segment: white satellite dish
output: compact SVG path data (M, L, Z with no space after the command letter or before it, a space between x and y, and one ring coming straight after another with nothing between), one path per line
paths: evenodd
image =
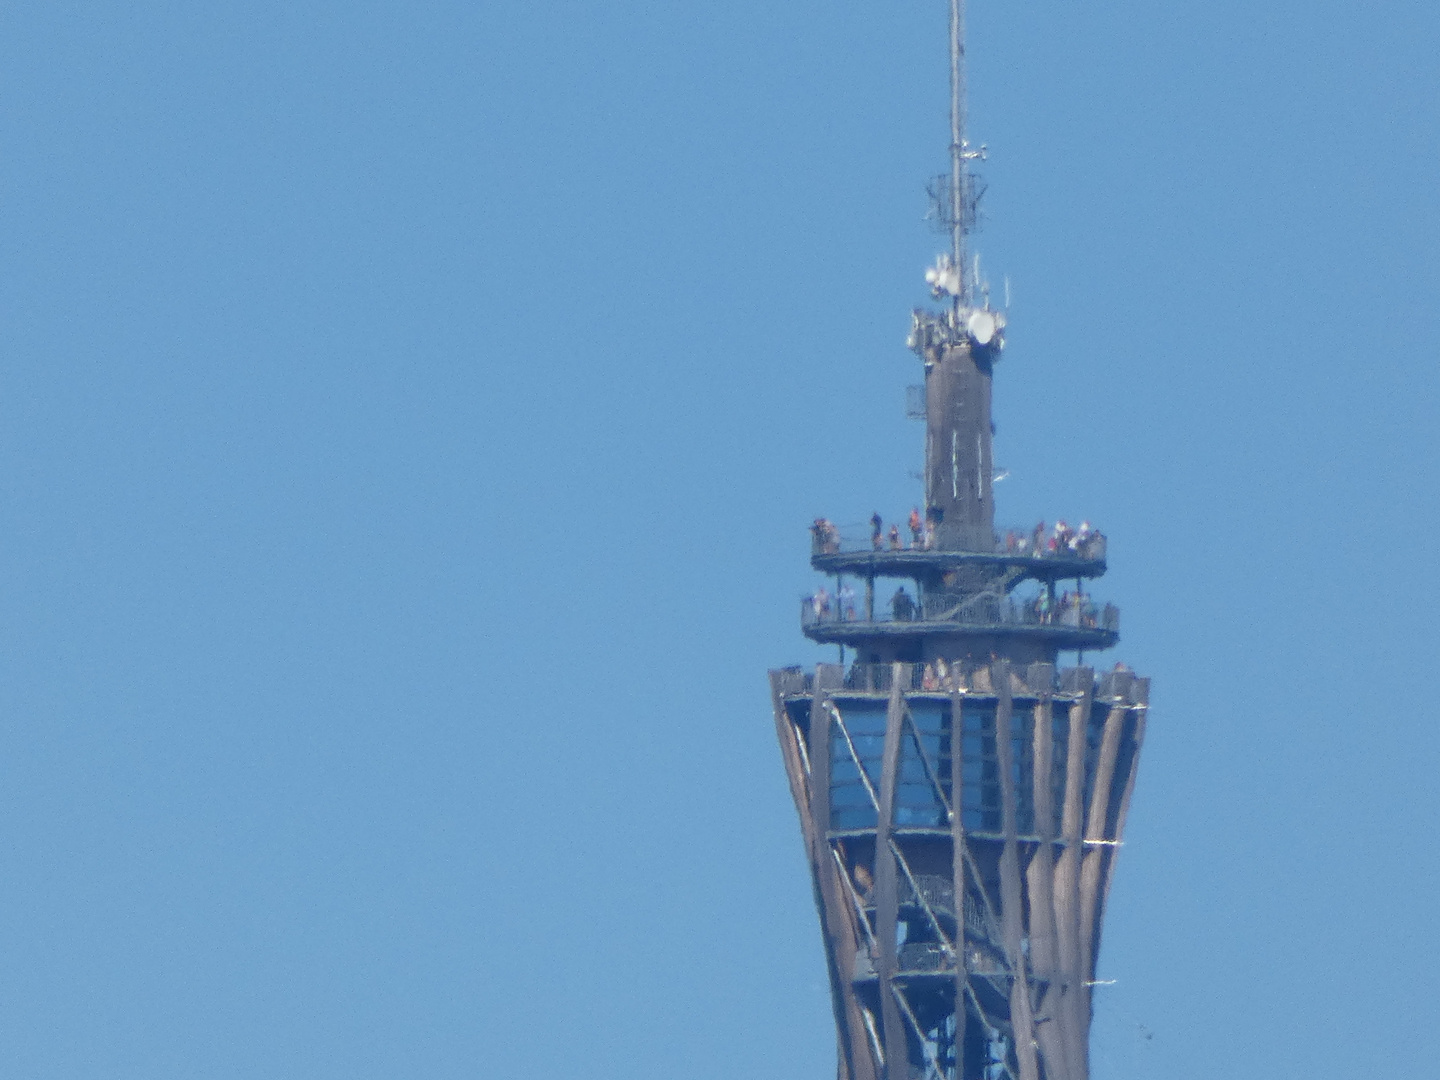
M947 256L942 255L937 258L936 265L926 270L925 279L932 289L932 294L937 298L944 294L959 296L961 289L960 273Z
M994 338L998 329L996 317L992 312L983 309L972 312L967 320L966 327L969 335L976 344L983 346L990 344Z

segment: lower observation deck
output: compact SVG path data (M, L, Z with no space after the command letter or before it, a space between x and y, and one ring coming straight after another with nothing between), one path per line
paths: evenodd
M817 643L849 645L858 648L883 642L924 637L971 637L1027 639L1061 650L1098 650L1112 647L1119 641L1119 610L1112 604L1091 610L1075 607L1056 612L1041 612L1033 606L1008 602L989 605L989 610L971 610L955 616L948 612L935 619L917 611L912 618L886 617L879 611L857 618L846 618L847 611L831 609L817 612L813 598L802 601L801 618L803 634Z

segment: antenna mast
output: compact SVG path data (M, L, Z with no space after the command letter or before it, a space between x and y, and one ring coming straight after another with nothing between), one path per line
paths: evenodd
M953 302L956 315L969 299L965 263L965 225L964 204L966 197L966 93L964 37L964 0L950 0L951 146L951 191L952 255L959 279L959 289Z

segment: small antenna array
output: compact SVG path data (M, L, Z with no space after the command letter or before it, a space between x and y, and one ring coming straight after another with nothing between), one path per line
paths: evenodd
M979 259L968 250L967 238L978 229L978 204L987 187L969 172L969 163L986 158L986 147L972 148L967 139L967 94L965 40L965 0L949 0L950 114L950 174L935 177L927 186L931 207L927 216L935 228L951 235L951 250L926 271L925 278L935 299L949 299L949 309L943 316L917 309L907 344L924 358L928 369L934 361L933 349L941 344L965 342L994 354L1003 348L1004 314L991 308L988 283L979 276Z

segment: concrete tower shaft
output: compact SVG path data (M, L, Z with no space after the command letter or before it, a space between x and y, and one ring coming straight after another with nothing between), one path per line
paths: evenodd
M925 351L927 424L925 478L927 513L932 523L937 549L980 552L993 550L994 520L991 396L993 351L966 341L933 345Z

